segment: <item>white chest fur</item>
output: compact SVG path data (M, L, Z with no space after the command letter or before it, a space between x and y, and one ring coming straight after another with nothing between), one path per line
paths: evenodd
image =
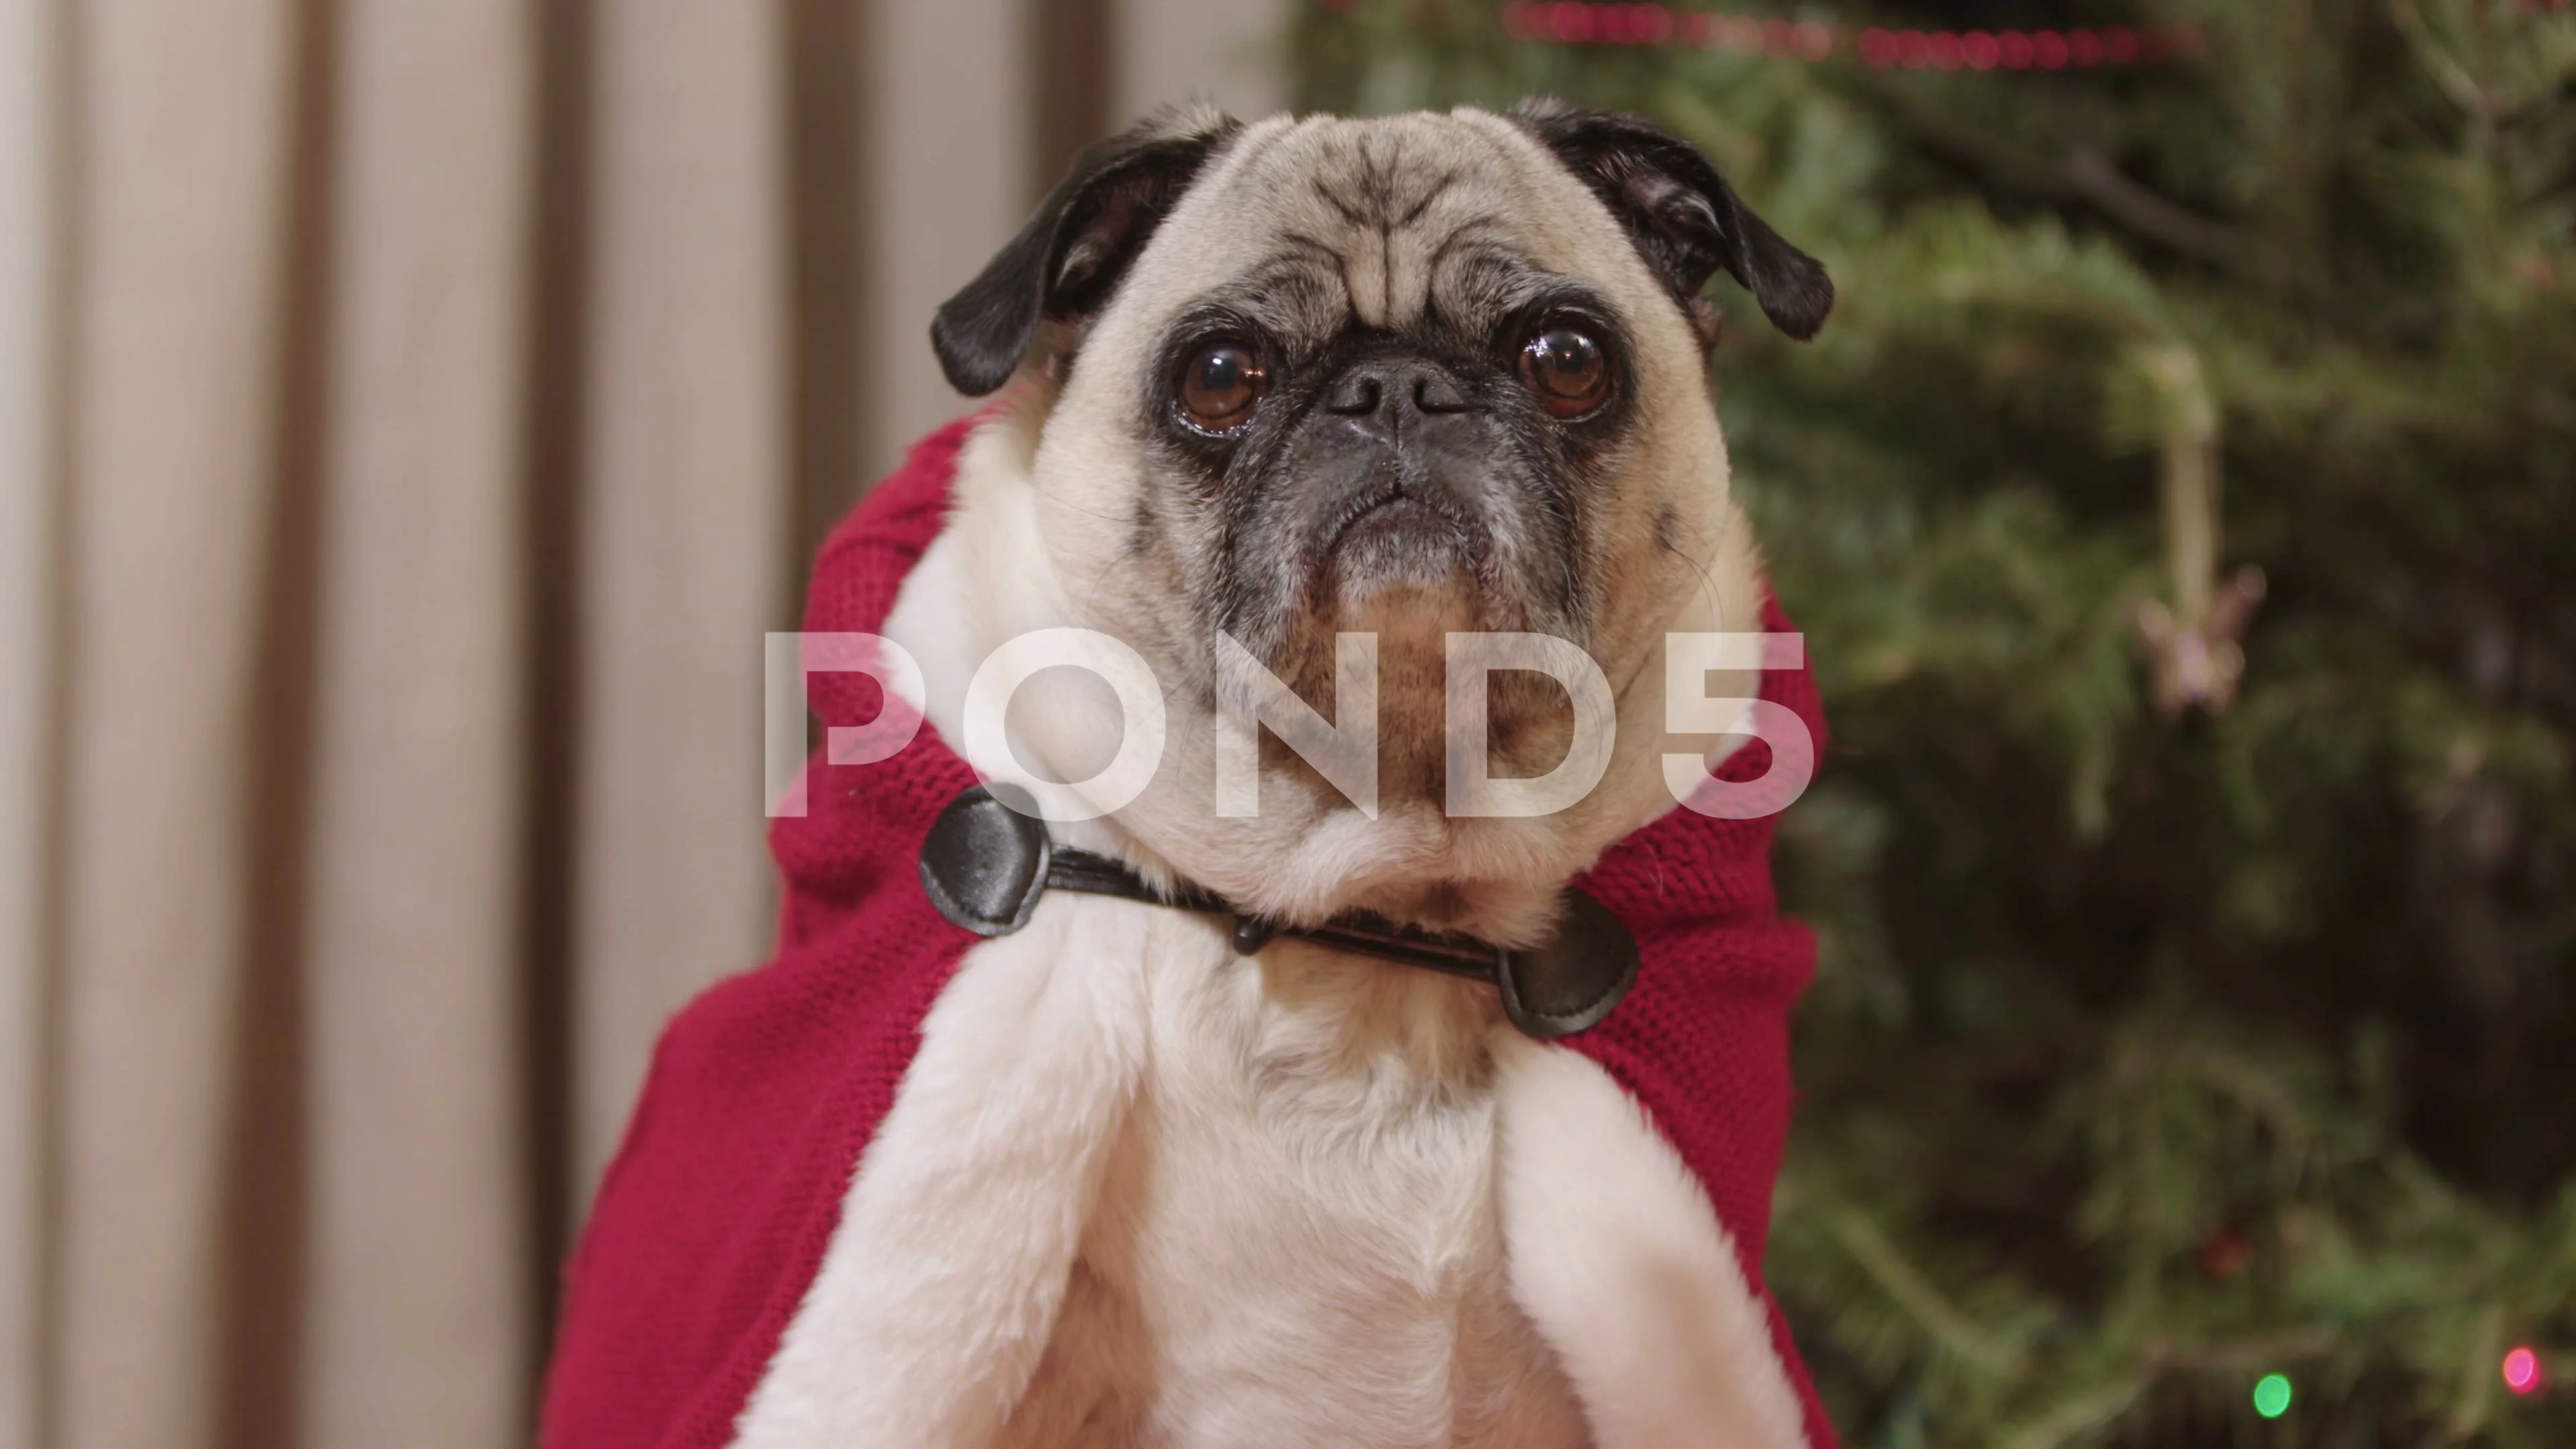
M1488 988L1278 942L1257 963L1235 959L1214 919L1117 900L1051 893L1021 931L974 947L923 1023L921 1048L856 1171L823 1264L736 1427L739 1449L1242 1449L1246 1446L1781 1449L1801 1442L1800 1414L1764 1317L1702 1188L1614 1080L1587 1058L1498 1027ZM1042 567L1022 439L994 426L971 442L955 483L961 516L915 567L884 630L920 661L927 717L952 741L971 671L998 641L1069 617ZM1078 826L1064 843L1113 848Z
M1387 963L1344 957L1293 941L1276 943L1257 960L1237 958L1211 920L1144 963L1151 1028L1141 1090L1114 1146L1056 1331L1002 1442L1031 1449L1352 1445L1556 1449L1588 1443L1581 1414L1554 1354L1510 1297L1500 1219L1491 990Z
M1583 1056L1493 1029L1478 1037L1471 987L1360 962L1321 967L1275 945L1260 966L1230 962L1210 919L1098 897L1050 895L1023 931L974 948L924 1023L921 1049L858 1168L822 1266L738 1424L739 1449L1196 1449L1200 1446L1417 1446L1782 1449L1801 1443L1798 1405L1730 1244L1699 1186L1609 1076Z

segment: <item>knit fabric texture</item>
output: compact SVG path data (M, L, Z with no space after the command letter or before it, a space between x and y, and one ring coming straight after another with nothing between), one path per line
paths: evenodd
M935 815L978 777L925 723L906 749L876 764L834 764L835 746L817 753L800 784L805 815L782 814L769 836L785 889L777 952L769 963L716 984L677 1015L659 1040L643 1094L572 1257L539 1429L544 1449L714 1449L725 1444L824 1258L856 1167L919 1044L921 1022L976 938L937 914L918 883L917 856ZM1701 1182L1770 1313L1774 1342L1805 1405L1811 1449L1832 1449L1834 1439L1759 1268L1791 1102L1787 1013L1812 973L1813 938L1777 914L1768 861L1774 819L1724 820L1677 809L1618 843L1578 882L1630 927L1644 958L1637 986L1607 1021L1563 1043L1599 1062L1637 1101ZM970 417L927 437L831 536L818 561L807 604L807 635L876 631L889 613L905 575L943 525L959 448L976 420ZM809 703L826 726L883 726L888 700L865 673L814 673ZM1811 676L1804 670L1767 672L1762 693L1802 717L1821 748L1824 728ZM1757 740L1726 762L1718 778L1749 782L1768 773L1769 749ZM1771 604L1764 627L1790 628Z

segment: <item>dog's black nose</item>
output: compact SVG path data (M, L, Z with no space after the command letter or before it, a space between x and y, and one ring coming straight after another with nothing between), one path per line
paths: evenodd
M1325 411L1353 419L1367 431L1399 437L1407 427L1427 418L1474 411L1474 404L1450 372L1426 360L1405 358L1364 360L1348 369L1327 389Z

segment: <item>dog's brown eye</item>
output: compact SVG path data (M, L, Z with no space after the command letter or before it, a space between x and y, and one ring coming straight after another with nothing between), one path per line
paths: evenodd
M1525 346L1520 361L1520 373L1547 411L1556 417L1570 419L1590 413L1599 406L1608 392L1609 370L1605 351L1591 336L1570 327L1558 326L1539 331Z
M1209 431L1227 431L1245 422L1266 390L1269 379L1259 360L1249 348L1237 343L1215 343L1196 350L1184 365L1179 401L1192 424Z

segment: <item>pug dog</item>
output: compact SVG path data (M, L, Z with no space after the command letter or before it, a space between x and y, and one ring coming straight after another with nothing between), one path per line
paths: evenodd
M1105 775L1139 727L1135 705L1091 671L1034 667L1008 699L1004 749L972 750L977 669L1018 637L1107 636L1151 670L1161 740L1149 777L1100 809L1051 811L1051 839L1292 929L1357 912L1518 948L1558 929L1568 882L1618 840L1677 807L1666 755L1713 761L1741 737L1668 728L1667 635L1760 631L1765 586L1705 375L1720 316L1701 288L1723 270L1792 338L1814 335L1834 300L1823 266L1779 237L1693 147L1645 121L1538 101L1510 111L1240 122L1206 110L1171 111L1094 148L934 323L936 357L961 393L999 394L961 451L946 525L907 579L883 632L918 660L920 712L984 772L1056 792ZM1478 1449L1805 1444L1805 1421L1761 1304L1698 1184L1599 1064L1510 1029L1491 986L1286 936L1243 943L1218 918L1107 896L1052 893L1019 930L975 946L925 1021L920 1050L849 1191L837 1236L738 1427L749 1449L837 1446L1474 1446ZM1523 664L1491 671L1459 757L1450 636L1541 635L1580 650L1607 688L1588 694ZM1578 793L1546 810L1460 809L1461 774L1506 785L1559 777L1576 755ZM1374 749L1332 751L1360 714L1375 718ZM1755 695L1750 668L1711 681L1710 695ZM1219 808L1229 770L1253 798Z

